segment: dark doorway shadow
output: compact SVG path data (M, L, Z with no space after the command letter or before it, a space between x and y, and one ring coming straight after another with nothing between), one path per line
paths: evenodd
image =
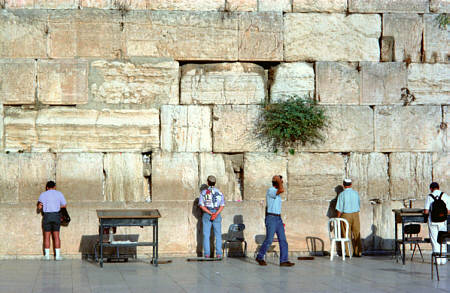
M242 215L235 215L233 218L233 224L230 225L227 233L222 233L222 238L224 242L223 247L225 253L229 252L228 253L228 257L242 257L246 256L247 248L247 243L245 239L244 232L245 226L244 221Z
M306 239L308 251L310 256L324 256L328 254L324 251L324 241L320 238L319 237L307 236Z

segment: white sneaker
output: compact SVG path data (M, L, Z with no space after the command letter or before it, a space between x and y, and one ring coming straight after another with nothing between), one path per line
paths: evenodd
M60 261L64 260L64 258L60 256L56 256L55 259L55 261Z
M42 260L46 261L50 261L50 255L44 255L43 257L42 255Z
M438 264L441 265L445 265L447 263L447 259L445 258L438 258Z

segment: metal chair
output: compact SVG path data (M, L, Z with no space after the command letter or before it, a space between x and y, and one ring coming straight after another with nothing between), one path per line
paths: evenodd
M329 236L331 244L330 255L330 261L332 261L334 257L334 254L337 254L336 249L336 242L341 242L342 256L343 260L345 260L345 243L347 243L349 254L351 260L352 256L351 242L349 238L349 224L347 220L343 218L331 218L328 222L328 228ZM345 237L342 237L341 229L341 225L344 225L345 233Z
M226 250L226 255L228 258L230 244L234 243L238 243L240 244L244 243L244 257L246 257L247 249L247 243L244 237L243 231L245 230L245 225L243 224L231 224L228 231L227 238L224 243L223 250L224 256Z
M433 281L433 264L435 265L436 269L437 280L439 281L439 276L437 258L447 257L448 253L447 252L444 256L442 252L442 247L445 242L445 245L449 239L450 241L450 232L440 231L438 233L437 241L440 245L440 251L439 253L435 252L432 253L431 258L431 276Z
M405 243L408 243L412 245L414 244L413 252L412 255L411 260L412 262L415 252L416 248L418 248L420 254L422 259L422 263L424 260L422 252L419 243L429 243L429 239L425 239L421 237L417 236L420 232L421 228L420 224L409 224L404 226L404 234L408 234L408 237L405 237Z

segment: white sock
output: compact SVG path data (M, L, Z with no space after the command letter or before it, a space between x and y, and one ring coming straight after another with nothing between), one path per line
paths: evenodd
M61 249L57 248L55 250L55 257L60 257L60 250Z
M49 254L50 249L44 249L45 255L46 257L50 255Z

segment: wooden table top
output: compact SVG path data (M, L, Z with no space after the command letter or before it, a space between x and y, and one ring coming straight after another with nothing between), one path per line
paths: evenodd
M161 215L157 209L104 209L102 210L96 210L98 218L100 219L104 218L131 219L140 219L159 218L162 216Z

